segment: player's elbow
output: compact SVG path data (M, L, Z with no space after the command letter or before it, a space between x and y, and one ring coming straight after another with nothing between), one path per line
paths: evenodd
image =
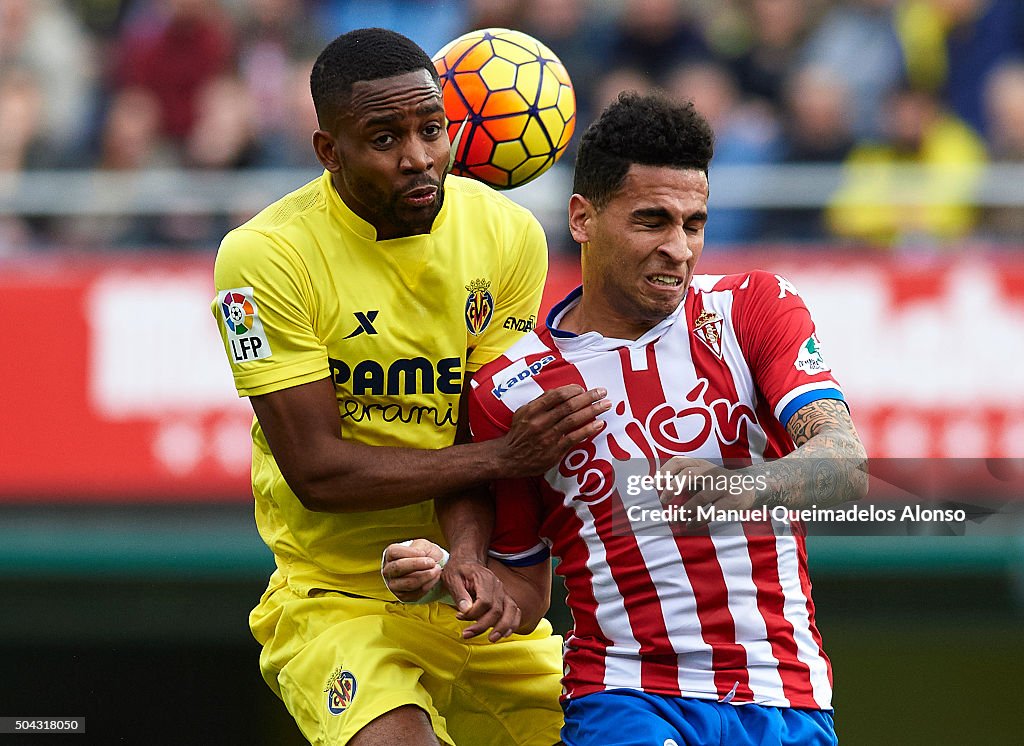
M337 484L332 480L311 471L307 471L296 474L284 474L288 486L305 509L314 512L345 512L346 506L339 498Z
M290 488L305 509L314 512L331 512L329 501L323 489L315 480L297 479L286 479Z

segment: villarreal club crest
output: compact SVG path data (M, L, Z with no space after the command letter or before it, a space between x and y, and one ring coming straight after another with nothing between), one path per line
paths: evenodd
M355 677L351 672L338 668L331 676L324 691L327 696L327 707L329 712L334 715L340 715L349 708L356 695L357 684Z
M492 319L494 308L494 300L489 290L491 282L483 279L477 279L465 286L468 293L465 309L465 318L468 331L475 336L480 335L488 326Z

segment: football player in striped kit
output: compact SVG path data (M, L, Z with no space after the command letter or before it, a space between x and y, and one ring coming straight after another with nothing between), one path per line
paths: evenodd
M866 494L866 457L838 384L823 358L812 318L793 284L762 270L718 277L693 273L703 248L713 138L709 125L693 107L656 96L621 95L582 136L568 218L571 232L582 248L583 285L551 310L546 323L476 374L469 412L475 439L489 439L507 433L515 411L548 389L569 383L606 388L612 405L601 432L573 449L543 477L495 482L497 516L490 548L491 564L522 612L521 631L538 622L549 606L551 556L565 581L574 624L565 641L562 738L568 746L834 744L832 673L815 621L802 524L788 518L788 509L831 506ZM424 540L388 548L383 571L393 592L410 602L438 583L438 549ZM751 518L743 521L718 521L719 510Z

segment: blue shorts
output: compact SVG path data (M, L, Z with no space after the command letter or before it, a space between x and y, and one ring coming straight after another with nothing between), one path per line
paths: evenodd
M834 746L839 743L835 733L832 711L759 706L754 704L733 705L711 700L654 695L630 689L616 689L589 695L563 703L566 721L561 736L566 746Z

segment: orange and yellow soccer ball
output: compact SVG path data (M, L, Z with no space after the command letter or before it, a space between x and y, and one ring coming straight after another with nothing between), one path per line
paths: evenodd
M491 28L467 33L446 45L433 58L440 79L453 152L452 173L477 179L497 189L518 187L538 177L554 164L566 149L575 128L576 108L573 87L565 67L550 49L527 34L514 30Z

